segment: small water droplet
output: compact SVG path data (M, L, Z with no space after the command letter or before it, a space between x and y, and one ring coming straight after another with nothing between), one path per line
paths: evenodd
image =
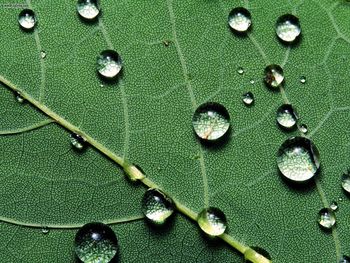
M302 132L303 134L307 134L308 132L308 128L306 124L302 124L302 126L301 124L299 128L300 132Z
M49 232L49 228L45 226L43 228L42 226L41 232L44 234L48 234Z
M339 263L350 263L350 257L349 257L345 255L342 255L344 256L340 259Z
M334 210L332 211L337 211L338 209L338 205L336 201L332 201L332 203L330 205L330 209Z
M31 10L29 9L25 9L21 11L19 15L18 20L19 23L22 28L22 29L26 30L30 30L34 29L34 27L37 21L35 13Z
M105 78L109 79L113 79L114 78L118 75L122 68L122 62L121 58L117 52L112 50L106 50L102 52L101 52L98 58L97 59L97 69L100 75Z
M240 68L237 68L237 73L241 75L245 74L244 73L244 69L242 67L238 67Z
M342 202L343 200L342 196L341 198L340 196L338 199L339 202Z
M101 83L100 86L102 88L105 86Z
M174 210L174 204L172 200L162 192L157 189L148 189L145 193L142 200L142 211L146 217L149 221L155 224L164 224L169 217L173 214Z
M288 104L284 104L278 108L277 111L276 118L277 122L283 129L290 130L296 127L297 121L297 115L292 105Z
M306 82L306 77L305 76L301 76L300 78L300 82L303 84L307 83Z
M301 29L300 25L299 20L296 16L290 14L286 14L278 18L278 19L276 23L276 33L280 40L287 43L291 43L295 41L301 33Z
M224 213L219 209L214 207L210 207L202 210L199 214L197 220L199 226L202 230L203 231L209 235L213 236L217 236L222 234L225 232L227 225L226 217Z
M255 84L255 80L253 79L252 78L249 82L251 83L249 84L253 84L251 85Z
M100 11L99 9L98 0L78 0L77 5L77 10L80 16L85 19L89 20L93 20L98 16Z
M265 82L268 86L272 88L276 88L280 86L283 83L284 79L283 69L278 65L274 64L270 65L265 68Z
M246 9L242 7L237 7L232 10L229 14L228 19L228 23L231 29L235 31L240 33L247 32L251 25L252 24L250 12Z
M108 226L104 224L100 223L88 223L81 228L76 234L75 239L75 251L77 256L82 262L87 263L108 263L115 257L118 252L118 241L116 236L112 229Z
M242 96L242 99L243 103L247 106L251 106L254 102L254 97L253 93L249 92L246 92L248 93L244 93Z
M41 51L40 54L40 56L42 59L46 58L46 52L45 51Z
M320 166L319 159L319 154L318 150L311 140L303 137L293 137L286 140L280 147L277 154L277 164L280 171L283 176L292 181L297 182L303 182L308 180L314 176L317 172Z
M230 125L230 119L229 114L225 107L220 104L213 102L209 102L203 104L198 107L193 116L192 122L194 130L198 137L204 140L213 141L222 138L226 134L229 129Z
M342 176L342 188L348 193L350 193L350 174L348 173L344 173Z
M319 211L319 217L318 219L319 225L326 229L330 229L334 226L336 222L336 218L333 210L332 210L328 208L324 208Z
M19 92L15 92L15 98L18 103L24 103L25 99L23 98Z
M83 137L75 133L73 133L70 135L71 141L71 145L76 149L81 151L82 150L85 148L87 142L86 141Z

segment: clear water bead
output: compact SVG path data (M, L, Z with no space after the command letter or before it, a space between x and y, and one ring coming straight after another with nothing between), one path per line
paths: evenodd
M332 201L331 205L330 203L330 208L331 210L336 211L338 210L338 203L336 201Z
M25 100L19 92L16 92L14 93L16 101L19 103L24 103Z
M75 133L72 133L70 136L71 140L71 144L75 149L79 150L83 150L85 147L87 142L86 141L83 137Z
M252 23L251 16L250 12L246 9L242 7L237 7L232 10L229 14L228 19L228 23L231 29L235 31L240 33L247 32L250 27Z
M244 69L241 67L240 66L237 70L237 73L241 75L245 74L244 73Z
M334 211L328 208L324 208L319 211L319 217L318 219L319 225L326 229L330 229L335 225L336 221L336 219Z
M346 174L345 172L342 176L341 180L342 188L348 193L350 193L350 175L348 171Z
M142 212L150 222L160 225L165 223L169 217L173 214L175 207L173 201L161 191L157 189L148 189L145 193L142 200Z
M283 70L279 65L273 64L268 66L265 69L265 82L269 87L273 88L277 88L283 83L284 79L284 75Z
M219 209L214 207L210 207L202 210L199 214L197 220L199 226L202 230L203 231L209 235L214 236L218 236L224 233L226 229L227 225L226 217L224 213Z
M248 93L244 93L242 96L242 99L243 103L247 106L251 106L254 102L254 97L253 93L249 92L246 92Z
M41 232L44 234L48 234L49 232L49 228L45 226L41 228Z
M35 13L31 10L29 9L25 9L21 11L18 18L18 21L23 30L30 30L34 29L35 25L37 21Z
M40 54L40 56L42 59L46 58L46 52L45 51L41 51Z
M281 127L288 130L295 128L297 123L297 115L292 105L288 104L284 104L278 108L276 116L276 120L280 127Z
M295 182L303 182L308 180L313 177L317 172L320 166L319 158L319 154L318 150L311 140L303 137L293 137L286 140L280 147L277 154L277 164L280 171L283 176L288 179Z
M301 124L299 128L300 132L302 132L303 134L307 134L308 132L308 128L306 124L302 124L302 126Z
M97 69L100 75L105 78L108 79L112 79L116 77L118 75L122 68L122 62L121 58L117 52L113 50L106 50L102 52L101 52L97 59Z
M306 77L305 76L301 76L300 79L300 83L305 84L306 82Z
M284 42L291 43L295 41L301 33L301 29L300 25L299 20L296 16L290 14L286 14L278 18L277 22L276 23L276 33L279 39L283 41Z
M88 20L92 20L94 19L99 15L100 11L99 9L98 0L78 0L77 5L77 11L81 17Z
M193 126L195 132L198 137L204 140L213 141L221 138L228 132L230 125L230 117L228 112L225 107L220 104L213 102L209 102L203 104L198 107L193 116L192 122Z
M88 223L81 228L76 234L75 239L75 251L77 256L82 262L87 263L108 263L117 255L118 251L118 241L116 236L112 229L108 226L104 224L100 223Z

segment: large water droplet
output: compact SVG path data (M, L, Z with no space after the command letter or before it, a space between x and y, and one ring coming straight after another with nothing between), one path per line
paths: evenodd
M350 257L349 257L345 255L342 255L344 256L340 259L339 263L350 263Z
M97 69L100 75L105 78L109 79L113 79L114 78L118 75L122 68L122 62L121 58L118 53L112 50L106 50L102 52L101 52L98 58L97 59Z
M289 14L287 14L278 18L276 25L276 33L280 40L284 42L289 43L293 42L297 39L301 32L301 28L300 26L299 19L293 15Z
M331 210L336 211L338 210L338 203L336 201L332 201L331 205L330 203L330 208Z
M283 83L284 79L284 75L283 70L279 65L273 64L268 66L265 69L265 82L269 87L273 88L277 88Z
M83 150L86 145L87 142L86 141L83 137L78 134L74 133L73 132L70 136L71 140L71 143L74 148L78 150Z
M279 169L283 176L292 181L297 182L303 182L308 180L314 176L317 172L320 166L319 159L319 154L318 150L311 140L303 137L293 137L286 140L280 147L277 154L277 164Z
M22 28L22 29L26 30L30 30L34 29L34 27L37 21L35 14L32 10L28 9L25 9L21 11L19 15L18 20L19 23Z
M280 126L281 127L288 130L295 128L297 123L297 115L295 112L294 108L289 104L284 104L278 108L276 118L277 122Z
M224 213L219 209L214 207L210 207L202 210L199 214L197 220L199 226L202 230L203 231L209 235L213 236L217 236L222 234L225 232L227 225L226 217Z
M75 240L75 250L76 254L81 261L85 263L108 263L115 257L118 252L118 243L116 235L110 227L104 224L100 223L90 223L85 225L76 233Z
M238 8L234 8L229 14L228 19L229 26L235 31L240 33L247 32L250 27L252 22L251 20L251 16L250 12L246 9L241 7L236 7Z
M142 211L146 217L149 221L155 224L161 224L165 223L168 218L173 214L174 210L174 205L173 201L162 192L160 190L156 189L150 189L145 192L145 193L142 200Z
M94 19L98 16L100 11L99 9L98 0L78 0L77 5L77 10L80 16L85 19L89 20L93 20Z
M336 222L336 218L333 210L332 210L328 208L324 208L319 211L319 217L318 219L319 225L326 229L330 229L334 226Z
M242 96L242 99L243 103L247 106L251 106L254 102L254 97L253 93L249 92L246 92L248 93L244 93Z
M342 183L342 188L348 193L350 193L350 174L348 173L344 173L342 176L342 180L341 185Z
M216 140L222 138L226 134L229 129L230 125L230 119L229 114L225 107L220 104L213 102L209 102L203 104L198 107L193 116L192 124L195 132L200 139L211 141Z

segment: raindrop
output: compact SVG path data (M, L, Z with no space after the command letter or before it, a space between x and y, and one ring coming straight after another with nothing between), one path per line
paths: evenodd
M248 93L244 93L242 96L242 99L243 103L247 106L251 106L254 102L254 97L253 93L249 92L246 92Z
M306 124L302 124L302 126L301 124L299 128L300 132L302 132L303 134L307 134L308 130L308 128Z
M198 137L204 140L213 141L222 138L226 134L229 129L230 125L230 119L229 114L226 108L220 104L213 102L209 102L203 104L198 107L193 116L192 122L194 130Z
M244 69L241 67L240 66L237 70L237 73L241 75L245 74L244 73Z
M306 77L305 76L301 76L300 79L300 83L305 84L306 82Z
M98 16L100 11L99 9L98 0L78 0L77 5L77 10L80 16L85 19L89 20L93 20Z
M121 58L117 52L112 50L106 50L102 52L101 52L98 58L97 59L97 69L100 75L105 78L110 79L112 79L116 77L121 70L122 68L122 62Z
M320 166L319 159L319 154L318 150L311 140L303 137L293 137L286 140L280 147L277 154L277 164L279 169L283 176L292 181L297 182L303 182L308 180L314 176L317 172Z
M85 147L87 142L86 141L83 137L78 134L74 133L73 132L70 136L71 140L71 144L75 149L79 150L83 150Z
M173 214L174 210L174 204L172 200L162 192L157 189L148 189L145 193L142 200L142 212L150 222L160 225L165 223L168 218Z
M299 19L293 15L289 14L287 14L278 18L278 19L276 23L276 33L280 40L287 43L291 43L295 41L297 39L301 32L301 28L300 26Z
M41 228L41 232L44 234L48 234L49 232L49 228L45 226Z
M342 188L348 193L350 193L350 174L348 173L344 173L342 176Z
M19 15L18 20L19 23L22 28L22 29L26 30L30 30L34 29L34 27L37 21L35 14L32 10L28 9L25 9L21 11Z
M350 263L350 257L349 257L345 255L342 255L344 256L340 259L339 263Z
M284 104L278 108L277 111L276 118L277 122L280 126L281 127L285 129L290 130L296 127L297 121L297 115L292 105L288 104Z
M88 223L81 228L76 234L75 239L75 251L77 256L82 262L87 263L108 263L115 257L118 252L118 241L116 236L112 229L108 226L104 224L100 223Z
M335 215L333 210L328 208L324 208L319 211L319 217L318 219L319 225L326 229L330 229L335 225L336 221Z
M25 99L23 98L19 92L15 92L15 98L18 103L24 103Z
M270 65L265 68L265 82L269 87L273 88L277 88L283 83L284 79L283 69L278 65L274 64Z
M199 226L202 230L203 231L209 235L214 236L218 236L224 233L226 229L227 225L226 217L224 213L219 209L214 207L210 207L202 210L199 214L197 220Z
M40 54L40 56L42 59L46 58L46 52L45 51L41 51Z
M241 7L237 7L232 10L229 14L228 19L228 23L230 27L230 28L239 33L247 32L251 25L252 24L250 12L246 9Z
M250 84L254 84L255 82L252 78L250 81Z
M331 205L330 203L330 208L331 210L336 211L338 210L338 205L336 201L332 201Z

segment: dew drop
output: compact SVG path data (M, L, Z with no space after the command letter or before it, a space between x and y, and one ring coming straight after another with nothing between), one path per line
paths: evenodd
M244 93L242 96L242 99L243 103L247 106L251 106L254 102L254 96L252 92L246 92L248 93Z
M42 59L46 58L46 52L45 51L41 51L40 54L40 56Z
M230 119L229 114L227 110L223 105L213 102L209 102L203 104L198 107L193 116L192 122L194 130L198 137L204 140L213 141L221 138L228 132L230 125Z
M303 134L307 134L308 132L308 128L306 124L302 124L302 126L301 124L299 128L300 132L302 132Z
M174 210L174 204L172 200L162 192L157 189L148 189L145 193L142 200L142 212L150 222L160 225L165 223L168 218L173 214Z
M342 176L342 188L348 193L350 193L350 174L348 173L344 173Z
M41 228L41 232L44 234L48 234L49 232L49 228L48 228L45 226Z
M280 40L287 43L291 43L295 41L301 33L301 29L300 25L299 20L296 16L290 14L286 14L278 18L278 19L276 23L276 33Z
M241 75L245 74L244 73L244 69L242 67L238 67L240 68L237 68L237 73Z
M300 79L300 83L305 84L306 82L306 77L305 76L301 76Z
M239 33L247 32L251 25L252 24L250 12L246 9L241 7L237 7L232 10L229 14L228 19L228 23L230 27L230 28Z
M19 92L15 92L15 98L18 103L24 103L25 99L23 98Z
M77 5L77 11L82 18L85 19L89 20L93 20L98 16L100 11L99 9L98 0L78 0Z
M122 62L121 58L117 52L112 50L106 50L102 52L101 52L97 59L97 69L100 75L105 78L109 79L113 79L114 78L118 75L122 68Z
M250 81L250 85L251 83L252 85L256 83L255 82L254 79L251 79Z
M336 201L332 201L331 205L330 203L330 208L331 210L336 211L338 210L338 203Z
M25 9L21 11L19 15L18 20L19 23L22 28L22 29L26 30L30 30L34 29L35 25L37 21L35 14L32 10L28 9Z
M314 176L317 172L320 166L319 159L319 154L318 150L311 140L303 137L293 137L286 140L280 147L277 154L277 164L280 171L283 176L288 179L295 182L303 182L308 180Z
M279 126L283 128L283 129L290 130L296 127L297 121L297 115L292 105L288 104L284 104L277 109L276 119Z
M76 234L75 239L75 251L77 256L82 262L87 263L108 263L115 257L118 252L118 241L116 236L112 229L108 226L104 224L100 223L88 223L81 228Z
M335 225L336 221L335 215L333 210L328 208L324 208L319 211L319 217L318 219L319 225L326 229L330 229Z
M70 136L71 140L71 144L75 149L80 150L80 151L84 149L87 143L85 139L81 136L75 133L72 133Z
M345 255L342 255L344 256L340 259L339 263L350 263L350 257L349 257Z
M227 225L226 217L224 213L219 209L214 207L210 207L202 210L199 214L197 220L199 226L202 230L203 231L209 235L213 236L217 236L222 234L225 232Z
M269 87L273 88L277 88L283 83L284 79L283 69L278 65L274 64L270 65L265 68L265 82Z

